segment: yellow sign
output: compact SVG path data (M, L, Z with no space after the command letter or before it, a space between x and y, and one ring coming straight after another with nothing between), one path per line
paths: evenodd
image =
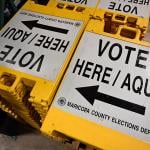
M61 80L73 53L85 27L89 19L89 14L87 9L65 3L57 3L55 7L50 7L50 3L46 6L37 4L31 1L28 1L6 26L1 30L0 35L0 43L1 47L0 54L0 80L3 80L0 83L0 96L13 105L14 109L18 111L20 116L27 122L38 129L46 114L55 94L59 84Z
M100 10L96 12L95 18L90 20L87 26L64 77L44 122L42 126L41 131L50 136L63 135L70 137L72 139L77 140L87 145L92 145L97 148L109 150L150 150L150 122L149 115L150 105L149 100L150 94L149 83L150 85L149 76L149 63L150 59L149 55L150 43L142 41L143 35L146 30L145 26L146 22L144 19L132 16Z

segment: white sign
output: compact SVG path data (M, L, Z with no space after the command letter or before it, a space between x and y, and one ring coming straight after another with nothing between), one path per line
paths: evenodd
M150 142L150 73L150 47L147 47L127 42L104 36L88 32L85 32L82 38L65 76L56 95L53 106L58 108L62 110L104 126L117 130L121 132L135 137L147 142Z
M62 1L76 3L76 4L85 5L91 7L96 7L97 3L98 5L99 0L59 0L57 1Z
M150 10L150 0L101 0L100 5L99 3L99 8L103 8L115 11L127 13L131 13L129 14L140 16L146 18L149 16Z
M12 19L10 23L6 25L0 33L0 43L1 47L0 52L0 66L2 66L17 70L23 72L39 77L49 80L54 80L58 74L71 47L82 26L82 21L74 20L41 14L33 12L22 10Z

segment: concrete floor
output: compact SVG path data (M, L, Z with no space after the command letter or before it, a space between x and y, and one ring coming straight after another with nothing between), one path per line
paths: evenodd
M72 145L66 145L62 143L55 141L52 140L35 133L27 133L29 134L20 135L15 139L11 137L1 134L0 135L0 150L72 150L74 149L70 146Z
M27 125L25 125L14 120L9 117L3 112L0 111L0 150L73 150L72 145L62 143L49 138L44 136L39 133L34 129L33 129Z

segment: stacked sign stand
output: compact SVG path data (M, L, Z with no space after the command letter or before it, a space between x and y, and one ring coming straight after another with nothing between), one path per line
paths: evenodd
M28 1L6 26L2 30L0 34L0 42L1 46L0 57L0 95L7 103L11 104L17 114L22 118L29 124L34 127L39 129L46 115L50 105L52 101L60 81L75 49L76 46L89 19L89 12L88 8L80 7L76 5L70 5L66 3L59 3L55 2L52 4L42 5L36 4L32 1Z
M148 30L150 1L105 0L51 0L46 4L42 5L32 0L28 0L25 4L4 28L0 31L0 42L1 46L0 55L0 109L6 112L12 117L20 121L23 121L47 135L56 139L71 143L76 150L98 150L102 149L111 150L150 150L150 105L149 101L150 93L150 70L149 66L150 56L150 43L144 39L145 34Z
M55 97L52 105L41 128L42 132L55 137L56 133L61 134L81 142L87 145L95 147L99 149L118 150L150 150L150 121L149 117L150 113L150 108L149 98L150 94L149 83L149 53L150 43L143 41L143 36L147 29L148 20L145 18L133 15L106 10L98 9L93 18L89 22L72 59Z

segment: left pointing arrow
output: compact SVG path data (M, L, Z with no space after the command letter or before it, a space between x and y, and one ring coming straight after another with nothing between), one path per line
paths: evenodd
M130 102L119 98L104 94L105 93L98 92L98 90L99 86L97 84L96 86L92 86L82 87L76 88L77 91L92 105L94 105L94 101L96 100L109 104L125 109L139 114L144 115L145 113L145 109L147 109L143 106L133 103Z
M56 27L52 26L49 26L41 24L38 23L39 20L31 20L29 21L21 21L23 24L31 30L34 28L38 28L51 31L60 33L65 34L69 33L68 32L68 30L66 29Z

